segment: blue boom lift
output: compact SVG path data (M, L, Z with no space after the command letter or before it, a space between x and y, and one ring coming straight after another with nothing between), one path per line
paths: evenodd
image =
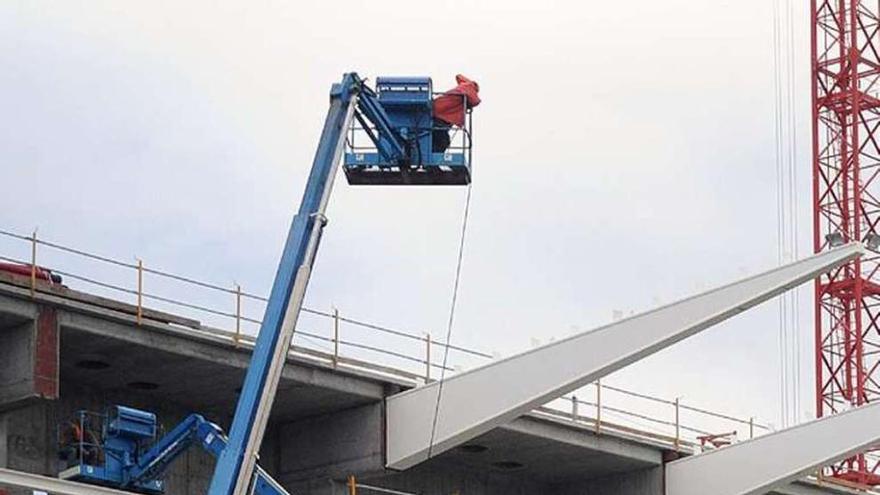
M60 478L144 493L151 495L161 495L164 491L164 475L177 459L191 446L198 445L216 458L226 446L227 440L221 428L197 414L191 414L166 435L158 439L159 425L155 414L145 411L117 405L103 415L82 411L78 412L74 421L62 426L62 447L59 456L71 466L59 473ZM257 467L254 477L253 494L258 495L283 495L288 493L263 470Z
M59 474L64 478L154 495L164 492L163 475L181 453L196 443L218 458L208 495L281 495L287 493L255 463L300 309L326 219L325 212L338 165L344 154L344 171L350 185L468 185L471 180L471 127L470 108L464 127L452 129L450 145L439 151L432 140L450 127L435 125L432 107L433 93L430 77L379 77L375 90L355 73L348 73L330 90L330 106L298 213L292 221L228 436L216 425L194 413L161 438L155 414L122 406L113 406L96 427L93 413L80 412L64 436L61 453L70 466Z

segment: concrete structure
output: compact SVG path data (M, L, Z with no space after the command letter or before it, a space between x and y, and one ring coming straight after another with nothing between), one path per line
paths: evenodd
M294 493L306 495L345 493L344 478L353 473L361 482L425 495L558 493L562 495L613 494L662 495L664 463L679 456L668 444L621 431L595 432L591 426L536 412L521 416L415 467L399 472L386 470L385 398L416 384L383 372L381 368L348 361L334 368L331 358L314 353L293 352L287 360L261 452L260 464ZM248 348L236 344L227 334L201 327L196 321L147 310L138 326L135 307L57 287L42 286L32 298L26 280L0 275L0 469L51 476L57 474L56 426L78 409L101 410L110 404L121 403L156 411L165 425L170 427L191 411L201 412L221 425L228 425L248 358ZM169 495L204 494L215 461L195 449L173 468L168 480ZM821 487L801 481L778 493L792 494L850 493L842 488ZM12 495L30 492L6 485Z

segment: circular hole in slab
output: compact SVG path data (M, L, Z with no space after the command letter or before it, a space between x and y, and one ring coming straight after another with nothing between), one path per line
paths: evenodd
M152 382L142 381L135 381L127 384L128 387L132 389L144 391L148 391L155 390L159 388L158 384Z
M101 370L105 369L110 368L110 364L104 361L95 359L85 359L87 360L82 360L76 363L76 367L87 370Z

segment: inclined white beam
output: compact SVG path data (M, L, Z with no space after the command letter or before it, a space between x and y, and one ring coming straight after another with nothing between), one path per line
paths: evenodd
M118 490L38 475L4 468L0 468L0 488L7 487L14 487L37 491L42 491L54 495L133 495L129 492Z
M801 477L816 471L820 467L845 458L880 442L880 403L861 407L717 450L674 461L666 465L666 495L759 495L780 488Z
M435 455L458 445L528 412L545 403L699 332L861 255L864 249L860 244L852 243L683 300L654 310L450 377L444 383L432 442L435 407L441 384L437 382L392 396L387 399L387 465L395 469L406 469Z

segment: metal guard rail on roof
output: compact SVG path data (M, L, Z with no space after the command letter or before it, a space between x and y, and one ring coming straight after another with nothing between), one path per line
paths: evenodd
M265 303L266 297L244 291L237 285L232 288L145 266L142 262L131 263L38 238L36 233L27 236L0 229L0 236L25 242L30 244L32 256L29 260L0 255L0 260L48 268L54 273L104 289L137 297L139 315L144 300L150 300L234 321L235 332L215 329L210 331L226 335L237 344L249 343L253 338L242 330L242 323L259 324L260 320L246 315L242 310L242 299ZM367 367L372 365L384 372L411 380L432 381L432 370L440 370L444 367L430 359L432 347L444 348L448 344L432 338L339 315L338 310L327 312L304 307L303 312L332 321L334 334L330 337L298 328L297 335L308 340L323 342L333 346L330 353L295 345L294 351L324 358L334 364L345 362ZM706 435L708 430L668 419L673 416L664 414L664 419L601 402L602 391L614 392L626 397L678 408L677 417L682 409L707 417L749 427L748 437L754 436L754 430L771 431L769 426L755 422L753 418L747 420L620 388L605 384L595 383L597 400L593 402L580 400L575 397L562 397L567 406L560 406L557 400L544 407L543 412L574 418L575 422L587 420L599 428L618 429L626 427L602 420L601 413L623 415L625 421L646 421L652 424L644 433L669 439L671 444L678 445L682 442L680 431ZM134 289L68 271L45 266L37 260L38 245L91 260L135 271L137 275L137 283ZM193 286L233 296L235 301L235 310L222 310L193 302L176 299L143 290L144 273ZM418 356L340 337L338 328L343 323L422 344L422 355ZM341 355L340 346L423 366L423 374ZM448 343L449 349L462 355L482 359L494 359L491 354ZM576 410L569 412L567 404L579 404L595 411L594 417L579 415ZM673 427L676 433L661 431L663 427ZM451 366L446 371L456 371Z

